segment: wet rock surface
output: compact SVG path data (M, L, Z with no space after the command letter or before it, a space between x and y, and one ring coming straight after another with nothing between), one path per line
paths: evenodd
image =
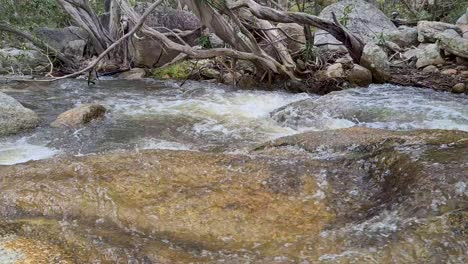
M75 127L86 124L94 120L104 117L106 110L104 106L97 104L84 104L69 110L59 115L55 121L51 123L51 127Z
M39 124L40 120L36 113L29 109L24 107L21 103L17 101L13 98L1 92L0 93L0 136L17 133L23 130L30 129L35 127Z
M362 128L305 133L278 139L258 146L247 155L165 150L155 151L121 152L87 157L66 157L11 166L0 166L0 215L0 236L12 235L51 244L75 263L107 262L182 263L248 262L269 263L276 261L291 263L306 261L310 263L346 263L350 261L405 262L445 262L462 263L465 259L466 223L466 171L468 167L468 132L431 130L408 132L395 132Z

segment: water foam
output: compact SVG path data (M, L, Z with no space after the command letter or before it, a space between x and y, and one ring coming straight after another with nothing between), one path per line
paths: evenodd
M57 154L58 152L57 150L46 147L47 146L31 144L27 142L27 138L20 138L19 140L13 141L0 142L0 165L10 165L27 162L27 161L36 160L46 159L51 157Z

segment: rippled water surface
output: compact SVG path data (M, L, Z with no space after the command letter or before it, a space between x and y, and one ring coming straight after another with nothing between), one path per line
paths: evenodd
M82 155L120 149L170 149L201 150L237 152L267 140L308 130L325 130L358 126L402 130L424 128L468 130L468 97L413 88L406 88L389 85L376 85L366 89L354 89L337 92L321 97L304 94L292 94L280 92L236 90L230 87L206 83L188 82L181 88L174 82L102 80L96 85L88 87L85 81L67 80L54 83L37 83L3 84L0 89L38 113L43 120L41 126L32 132L0 139L0 164L11 164L63 154ZM61 113L80 104L92 102L99 103L109 109L105 120L74 130L52 129L49 124Z

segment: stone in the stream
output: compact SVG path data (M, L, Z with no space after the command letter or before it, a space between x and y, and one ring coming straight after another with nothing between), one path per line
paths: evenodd
M351 32L359 37L366 43L373 41L378 38L379 38L380 34L386 31L393 31L397 29L396 27L387 16L374 5L362 0L344 0L330 5L323 9L319 16L326 19L332 20L332 13L335 13L336 16ZM326 49L335 50L340 48L343 49L343 46L336 46L341 43L332 36L323 30L317 30L315 34L314 45Z
M465 91L465 86L467 86L463 83L459 83L455 85L454 85L452 89L451 90L452 93L461 94L459 93L464 93Z
M441 48L442 49L450 53L463 58L468 59L468 39L466 39L462 37L454 30L450 29L436 35L436 37L439 41L438 43Z
M348 76L348 80L353 84L358 86L365 87L371 84L372 82L372 73L367 69L359 65L355 64L354 64L353 68L349 70Z
M364 48L360 64L371 71L374 81L378 83L383 83L390 78L389 69L390 71L390 65L387 53L379 46L373 43L368 43Z
M146 76L146 72L145 69L139 68L133 68L128 71L122 73L118 75L119 80L120 79L131 80L136 80L144 78Z
M0 136L17 133L27 129L30 129L35 127L39 124L40 120L36 113L30 109L26 108L13 98L1 92L0 93Z
M326 75L331 78L343 78L344 76L344 72L343 65L340 63L336 63L331 65L326 69Z
M425 67L429 65L434 65L443 64L445 61L441 54L440 49L437 44L428 44L430 45L426 45L421 51L417 53L417 59L416 66L417 68L421 68Z
M462 35L462 31L461 30L458 26L451 24L442 22L430 21L419 21L417 26L418 30L418 38L419 42L426 42L433 43L437 41L437 34L444 32L446 30L450 29L455 30L458 34Z
M53 127L75 127L86 124L94 120L104 117L106 110L104 106L97 104L85 104L69 110L59 115L55 121L50 125Z
M305 133L282 138L260 145L248 155L164 150L121 152L79 157L66 157L12 166L0 166L0 234L7 233L43 243L52 243L77 263L276 263L280 255L285 263L328 263L331 258L342 263L366 263L370 259L376 263L386 263L388 258L397 263L445 263L465 257L464 221L467 215L464 205L466 201L465 181L468 162L467 132L434 130L406 132L396 132L362 128ZM46 251L38 249L38 255ZM350 255L341 252L355 252Z

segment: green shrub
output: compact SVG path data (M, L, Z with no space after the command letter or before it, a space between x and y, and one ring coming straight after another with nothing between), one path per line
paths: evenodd
M177 63L164 68L159 68L154 70L153 73L153 77L157 79L176 79L180 80L187 79L190 75L193 67L192 63L191 63L187 61L184 61Z

